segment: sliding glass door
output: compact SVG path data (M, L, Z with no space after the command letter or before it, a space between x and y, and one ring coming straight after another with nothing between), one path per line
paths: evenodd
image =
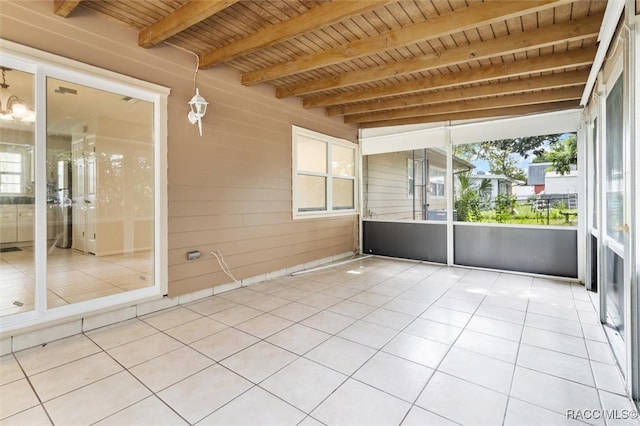
M13 100L13 109L4 110L0 119L0 273L1 279L0 314L3 330L78 314L143 298L161 294L161 277L158 253L159 241L161 174L158 168L163 127L161 111L166 108L166 95L119 79L125 78L106 72L99 73L77 71L83 64L71 68L57 64L40 62L37 57L3 52L0 61L7 85L3 90L2 107Z

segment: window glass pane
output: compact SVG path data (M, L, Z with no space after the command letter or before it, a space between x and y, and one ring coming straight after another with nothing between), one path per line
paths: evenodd
M363 185L365 193L363 198L365 217L386 220L424 220L427 215L427 210L431 208L442 208L446 206L446 200L442 203L432 200L428 185L428 171L432 164L436 164L441 167L446 167L446 155L438 148L423 149L370 155L363 157Z
M8 162L0 161L0 172L8 173L22 174L22 164L21 157L23 156L20 156L20 160L17 162Z
M47 284L50 293L49 308L93 299L153 285L154 238L153 119L153 103L102 90L48 77L47 82L47 143L46 147L48 263ZM73 265L61 274L59 265Z
M316 176L298 175L298 211L321 211L326 210L326 178Z
M408 194L410 197L413 196L415 187L414 180L414 161L412 158L408 158L407 161L407 176Z
M523 225L577 226L579 171L577 167L577 137L575 133L534 136L525 136L512 139L489 141L454 146L454 216L457 221L466 222L499 223Z
M22 178L23 177L19 174L4 174L2 177L2 182L5 183L17 184L17 188L19 189Z
M623 128L623 79L620 77L607 97L606 102L606 191L606 210L607 234L620 243L624 243L624 233L621 228L624 223L624 181L623 138L622 134Z
M433 197L445 197L445 171L441 169L434 167L429 167L429 179L431 195Z
M596 229L598 226L598 213L600 206L596 204L597 202L597 191L600 184L598 173L598 149L599 145L598 140L598 119L594 119L592 135L591 166L592 175L591 182L592 189L591 193L593 210L592 215L592 226Z
M35 305L34 292L35 284L33 271L35 270L34 260L35 196L34 172L33 167L35 117L34 106L34 75L14 69L4 71L6 82L9 86L6 90L17 97L26 108L27 115L0 114L0 245L1 249L0 254L0 295L0 316L15 314L34 310ZM6 107L6 97L0 100L2 109Z
M333 200L333 209L354 209L354 185L355 181L351 179L347 179L333 178L333 192L332 196Z
M345 141L293 126L293 150L295 154L293 177L295 191L293 204L295 207L294 218L302 218L311 212L314 217L319 213L330 215L338 211L355 210L356 201L355 196L356 160L356 146Z
M355 166L354 149L343 147L339 145L332 145L332 174L335 176L355 176Z
M324 142L302 136L297 136L297 170L302 171L322 173L327 173L327 144Z

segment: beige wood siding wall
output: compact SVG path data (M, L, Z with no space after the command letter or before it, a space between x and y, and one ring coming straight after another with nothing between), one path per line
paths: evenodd
M212 250L220 250L238 280L350 251L357 247L357 216L292 221L291 211L291 124L355 142L357 138L356 126L343 124L340 119L326 117L322 109L304 111L298 99L277 100L269 86L242 87L237 73L223 66L198 72L197 82L200 92L210 103L203 125L203 138L187 120L188 100L192 97L195 56L165 44L149 49L137 48L137 32L78 8L67 20L53 15L53 1L3 1L0 5L0 37L32 47L171 88L168 107L168 255L169 295L173 296L229 282L214 257L207 254ZM203 253L201 260L186 262L186 251L199 250Z
M411 157L411 152L393 152L395 153L368 155L364 161L364 187L365 191L363 212L368 218L383 220L413 220L413 198L409 195L408 162ZM419 197L416 201L416 220L422 219ZM417 184L421 184L419 173L416 173Z

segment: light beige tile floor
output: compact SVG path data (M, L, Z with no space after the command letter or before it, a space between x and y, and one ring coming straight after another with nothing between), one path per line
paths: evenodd
M497 425L639 425L638 420L569 419L567 411L606 410L610 413L635 413L633 402L629 400L588 294L581 285L545 279L379 258L368 259L295 277L285 277L179 306L0 358L0 425L243 425Z
M154 284L151 278L152 266L152 255L148 252L106 256L96 256L71 249L52 247L47 254L47 307L52 308L146 287ZM34 294L35 272L33 247L26 246L17 251L0 253L0 316L10 315L34 310Z

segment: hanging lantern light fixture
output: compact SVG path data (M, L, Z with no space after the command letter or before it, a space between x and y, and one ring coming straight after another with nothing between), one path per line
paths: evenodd
M199 131L200 136L202 136L202 124L201 120L206 113L208 102L199 94L199 90L197 87L195 90L195 94L188 103L190 106L190 111L188 114L188 119L192 125L193 124L198 123Z

